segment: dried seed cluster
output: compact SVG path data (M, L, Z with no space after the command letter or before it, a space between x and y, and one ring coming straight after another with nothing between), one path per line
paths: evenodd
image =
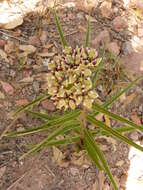
M87 109L91 109L94 101L97 96L97 95L96 91L92 89L92 77L98 63L97 52L95 49L80 47L82 48L76 47L77 48L73 49L70 47L66 47L63 51L61 55L59 55L55 56L53 60L49 63L48 64L48 72L47 76L48 88L48 92L51 96L51 98L56 106L57 109L63 109L65 110L69 108L74 109L79 106L84 105Z

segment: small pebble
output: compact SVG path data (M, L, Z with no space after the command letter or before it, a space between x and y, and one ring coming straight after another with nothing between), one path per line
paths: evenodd
M33 84L33 88L36 93L39 93L40 85L38 81L34 81Z

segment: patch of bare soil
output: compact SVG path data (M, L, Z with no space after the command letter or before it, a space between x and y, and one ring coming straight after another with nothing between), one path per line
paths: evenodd
M31 13L26 16L22 25L12 30L6 30L0 29L0 135L1 138L6 129L21 131L20 130L29 128L35 126L43 122L25 114L16 119L12 126L10 125L13 119L13 114L19 106L23 106L41 94L46 90L46 83L44 79L47 69L47 63L55 53L61 51L61 46L54 20L50 12L47 9L43 15ZM23 161L19 161L19 157L26 151L25 145L38 142L48 134L39 134L39 136L20 137L13 139L8 139L4 138L0 139L0 190L84 190L95 190L99 189L108 190L112 189L110 182L107 177L100 174L82 152L75 152L75 147L71 147L58 149L45 149L38 154L26 159ZM138 49L142 52L142 48L137 41L135 47L132 46L131 40L136 41L137 38L131 38L135 35L129 29L128 20L133 15L124 8L123 3L114 0L112 3L112 9L101 1L97 7L93 7L91 13L91 32L90 45L95 48L101 51L101 47L106 47L106 57L102 74L98 83L98 91L103 101L118 89L126 85L133 76L130 71L135 70L136 75L142 74L142 58L138 58L138 63L131 68L129 62L128 72L123 69L121 65L126 66L124 62L128 63L133 54L138 57ZM75 7L70 3L57 12L61 22L67 40L72 47L79 45L83 45L87 26L88 10L79 6ZM110 166L113 174L121 190L125 189L125 184L128 173L130 162L128 158L129 150L128 146L115 140L111 140L111 137L103 138L101 137L97 140L101 143L101 147ZM143 124L143 80L139 85L135 87L127 94L121 97L119 101L113 105L113 111L117 112L126 117L131 119L138 124ZM55 109L49 100L36 106L36 110L50 113ZM142 135L137 133L129 134L134 141L142 139ZM136 22L131 25L133 28L137 25L141 25L142 22L141 15L137 15ZM118 127L118 123L110 121L106 117L105 122L114 127ZM137 59L133 58L131 62ZM140 39L143 37L136 36Z

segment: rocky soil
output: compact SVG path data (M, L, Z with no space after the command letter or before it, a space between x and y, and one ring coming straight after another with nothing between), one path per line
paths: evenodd
M3 0L0 4L0 10L4 10L0 14L0 190L75 190L113 190L106 175L99 173L95 167L82 151L78 153L71 147L60 149L54 147L51 149L46 149L35 155L22 161L17 160L26 150L25 145L37 142L47 134L41 134L38 136L23 137L14 139L7 139L2 137L7 130L22 130L41 123L42 122L26 114L21 115L19 118L13 118L13 113L21 106L25 105L32 100L43 93L47 87L46 82L44 77L47 70L47 64L57 52L61 51L61 46L55 23L51 14L48 8L46 9L51 1L37 1L36 8L36 12L30 12L22 17L20 23L14 20L4 23L3 19L1 23L2 16L7 14L6 11L13 8L16 1L8 2ZM80 1L62 1L58 1L57 12L63 27L66 39L72 47L84 44L88 16L90 11L91 19L91 32L90 45L100 51L103 46L106 50L105 66L102 72L101 82L98 85L99 92L103 101L111 94L120 88L127 85L129 81L143 74L143 7L142 0L98 0L92 1L88 0ZM143 155L133 149L130 154L130 147L124 144L110 138L105 138L101 137L99 140L113 174L121 190L131 190L131 186L137 189L143 189L143 172L142 164L138 167L135 163L142 163ZM118 102L113 105L113 110L143 126L143 80L131 90L120 98ZM38 105L36 109L43 112L50 112L55 111L51 100L46 100ZM134 140L142 145L142 135L134 131L130 136ZM116 122L104 120L112 126L117 126ZM131 166L132 162L136 167Z

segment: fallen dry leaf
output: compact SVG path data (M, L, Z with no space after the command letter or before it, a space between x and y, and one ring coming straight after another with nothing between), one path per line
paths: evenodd
M4 174L6 170L6 166L4 166L0 168L0 177L1 179Z
M50 52L44 52L42 53L38 53L39 56L44 57L52 57L56 54L54 52L48 53Z
M76 152L72 154L72 159L71 160L72 164L85 167L89 167L92 163L91 161L85 152L86 151L79 151L81 152L77 153Z
M36 47L35 47L31 45L20 45L19 48L21 51L24 51L28 53L29 54L34 53L36 51Z
M1 48L0 51L0 57L6 61L7 62L8 62L7 55Z
M9 40L9 42L8 40L4 47L5 52L9 54L10 53L14 51L15 49L15 47L14 42Z
M124 160L122 160L118 161L115 165L118 167L120 167L124 164Z
M14 89L9 83L5 82L0 81L2 82L1 83L2 87L7 94L12 95L13 95L14 91Z
M108 127L111 127L111 123L109 117L106 115L104 115L105 123Z
M59 166L62 166L62 162L64 158L64 155L63 154L57 147L53 146L53 155L55 160Z
M128 96L127 95L124 103L126 107L127 104L128 105L136 98L137 94L133 93Z
M98 139L102 138L107 140L106 141L110 144L112 144L114 151L116 151L116 149L117 141L114 139L110 137L104 136L100 136Z
M1 92L0 93L0 99L5 99L5 95Z
M138 113L134 111L134 112L131 113L131 120L138 125L141 125L141 123L140 119L137 114Z
M32 78L34 77L26 77L22 79L18 82L23 83L32 83L34 79Z

